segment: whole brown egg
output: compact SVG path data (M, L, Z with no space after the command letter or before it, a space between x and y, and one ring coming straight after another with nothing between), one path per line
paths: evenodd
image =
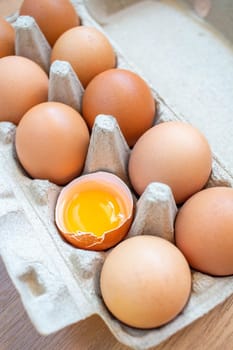
M204 135L198 129L187 123L175 121L158 124L153 127L141 136L135 145L131 153L129 161L129 176L133 187L140 196L142 193L151 182L159 182L164 183L171 187L176 203L182 203L195 193L203 188L207 182L211 172L212 164L212 156L210 147Z
M32 107L37 104L47 101L48 97L48 77L39 65L29 59L19 56L7 56L0 59L0 121L8 121L17 124L25 113Z
M0 58L6 56L14 55L15 51L15 34L14 29L11 24L7 22L4 18L0 17Z
M175 239L177 247L181 250L192 268L208 274L222 276L233 274L233 189L225 187L213 187L201 191L192 196L188 201L186 201L179 211L175 223Z
M41 179L47 179L59 185L65 184L80 174L83 168L89 143L89 132L84 120L78 112L69 106L58 102L46 102L33 107L27 112L21 120L17 128L15 141L17 154L18 158L24 169L28 172L31 177Z
M104 34L94 27L84 26L79 26L71 29L66 32L58 39L53 48L51 56L51 62L58 60L68 61L76 73L83 86L86 87L87 85L95 76L104 71L115 67L116 59L114 51L109 41Z
M80 21L79 17L74 8L69 0L24 0L20 9L19 15L26 16L30 16L34 18L39 26L41 30L51 46L53 46L55 42L64 32L73 27L80 25Z
M156 113L156 102L153 97L149 87L145 81L138 75L128 70L122 69L112 69L104 72L95 77L86 88L83 96L82 109L82 114L91 129L98 114L105 114L114 116L117 120L124 136L130 147L133 146L139 137L148 129L152 126Z
M101 272L100 285L103 299L107 307L115 317L129 326L141 328L149 328L161 326L168 322L178 315L187 303L190 294L191 286L191 273L187 261L181 252L171 243L159 237L144 235L127 239L116 246L107 256Z

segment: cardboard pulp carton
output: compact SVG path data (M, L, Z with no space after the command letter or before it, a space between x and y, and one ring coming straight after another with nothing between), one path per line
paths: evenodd
M96 0L76 1L72 1L82 20L82 24L94 26L104 31L111 41L116 51L118 66L138 72L150 85L154 96L158 102L158 116L156 123L172 120L180 120L190 122L201 129L207 137L213 150L213 170L207 186L233 186L232 142L233 56L231 47L233 18L233 5L231 1L176 1L145 1L129 0L112 2ZM173 321L158 329L140 330L129 327L116 320L107 310L102 301L99 286L99 275L107 252L96 252L77 249L65 242L58 233L54 223L54 205L61 188L47 181L28 178L18 162L14 147L15 126L11 123L0 122L0 223L1 233L0 252L9 274L20 295L25 308L31 320L39 332L46 335L98 313L119 341L135 349L147 349L158 344L206 313L233 293L233 277L215 278L198 272L192 271L192 294L186 307ZM16 53L28 57L40 64L50 74L49 100L64 102L80 111L83 89L70 65L66 62L56 62L49 68L50 48L33 18L14 15L8 19L13 22L16 30ZM97 117L92 133L84 173L100 170L111 171L128 183L127 164L130 151L114 117L101 115ZM170 189L167 185L152 183L146 190L136 205L136 215L128 236L148 233L158 235L173 242L173 225L177 209Z

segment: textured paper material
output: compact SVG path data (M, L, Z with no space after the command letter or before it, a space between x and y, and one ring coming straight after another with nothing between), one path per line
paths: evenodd
M30 318L39 332L49 334L66 326L84 319L93 314L99 314L119 341L135 349L147 349L158 344L226 299L233 291L233 277L215 278L193 271L192 295L185 309L176 319L159 329L145 330L137 330L124 325L111 316L102 302L99 287L99 274L107 252L93 252L76 249L65 242L58 233L54 223L54 204L61 188L44 180L33 180L28 177L18 163L14 148L14 136L15 128L11 123L4 122L0 124L0 165L1 169L0 186L0 252L9 274L19 293ZM127 165L129 150L114 118L110 116L98 116L92 135L85 167L85 173L105 168L110 166L107 170L117 174L127 181ZM153 183L146 190L137 204L137 211L129 235L143 234L148 232L163 236L169 240L173 240L173 222L177 209L169 188L165 185ZM50 99L60 99L60 93L53 84L57 84L57 79L61 79L62 87L71 93L63 95L64 101L79 110L82 92L78 81L69 66L64 63L59 63L50 70ZM231 176L214 155L213 170L207 186L232 186L233 182ZM152 87L152 91L159 104L159 117L157 122L172 120L184 120L173 111ZM99 27L87 12L81 1L73 1L82 19L82 23ZM117 54L119 67L130 69L139 72L125 58L114 43ZM38 28L33 24L30 38L38 38ZM101 158L101 148L104 144L105 150ZM17 32L21 32L19 19ZM157 207L158 211L153 215Z

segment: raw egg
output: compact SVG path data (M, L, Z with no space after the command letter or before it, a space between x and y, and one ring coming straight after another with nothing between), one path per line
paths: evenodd
M58 60L68 61L76 73L83 86L86 87L89 82L98 74L104 71L115 67L116 63L116 59L114 51L109 41L102 32L93 27L83 26L73 28L63 34L57 41L53 48L51 56L51 62Z
M48 77L41 67L32 61L26 58L18 56L8 56L0 59L0 111L0 121L8 121L17 124L25 113L33 106L48 100Z
M81 115L74 109L64 104L57 102L47 102L38 105L29 110L20 121L16 131L16 149L19 160L25 170L29 173L31 177L41 179L47 179L59 185L66 184L74 178L79 175L83 168L89 143L89 131Z
M11 24L7 22L4 18L0 17L0 58L6 56L14 55L15 51L15 34L14 29Z
M110 173L102 172L92 173L93 174L84 175L74 180L62 190L57 201L55 218L58 229L64 238L69 242L76 247L91 250L105 250L117 244L127 233L132 220L133 208L133 201L131 193L125 183L120 178Z
M214 187L200 191L190 198L182 207L178 213L175 224L175 240L178 247L183 253L191 266L195 269L208 274L222 276L233 274L233 189L225 187Z
M138 138L148 129L152 126L156 111L156 105L149 87L141 77L130 71L122 69L111 69L100 74L91 81L84 93L82 105L82 110L83 116L90 128L93 126L95 119L98 114L106 114L114 116L118 122L122 132L130 146L134 145Z
M73 27L80 25L80 19L73 6L69 0L42 0L38 1L32 0L24 0L20 9L19 15L24 16L29 16L33 17L36 21L47 40L52 47L56 40L66 31Z
M182 203L195 193L203 188L207 181L210 175L212 166L212 157L210 147L204 135L196 128L186 123L174 121L163 123L155 126L146 132L138 141L132 150L129 162L129 176L133 187L140 196L150 182L159 182L167 184L171 187L174 197L177 203Z
M180 313L186 304L190 295L191 285L191 273L187 262L182 253L171 243L159 237L143 235L127 239L114 248L107 257L102 268L100 282L101 292L106 306L115 317L129 326L140 328L147 328L158 327L170 321Z

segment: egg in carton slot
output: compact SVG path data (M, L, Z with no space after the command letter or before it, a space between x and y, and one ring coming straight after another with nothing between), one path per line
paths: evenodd
M158 344L206 313L227 298L233 291L233 277L217 278L193 271L192 292L188 303L183 311L171 322L157 329L141 330L127 326L114 318L107 310L103 303L100 291L99 280L101 268L108 251L102 252L91 251L74 248L61 238L54 223L54 207L61 187L45 180L29 179L17 160L14 143L15 126L7 122L0 122L0 156L1 168L0 191L0 219L1 235L0 252L9 274L20 295L25 308L32 322L40 333L47 335L95 314L100 316L117 339L122 343L136 349L146 349ZM83 92L81 83L68 62L56 61L49 68L50 47L33 18L12 16L9 20L13 22L16 32L16 54L27 57L38 63L45 71L49 72L49 100L62 102L80 111ZM102 170L114 173L129 185L127 168L130 151L114 116L99 115L96 119L92 132L83 174ZM178 209L169 186L159 183L151 183L136 203L135 217L127 237L146 234L160 236L172 242L174 238L174 220ZM206 187L225 186L232 187L233 180L217 157L213 154L213 169ZM154 88L150 86L158 105L158 114L157 123L173 120L186 121L183 117L174 112L158 94ZM72 1L80 16L83 25L91 25L103 31L87 12L85 5L82 1ZM131 70L143 76L135 66L125 58L118 46L109 38L116 52L118 67Z

